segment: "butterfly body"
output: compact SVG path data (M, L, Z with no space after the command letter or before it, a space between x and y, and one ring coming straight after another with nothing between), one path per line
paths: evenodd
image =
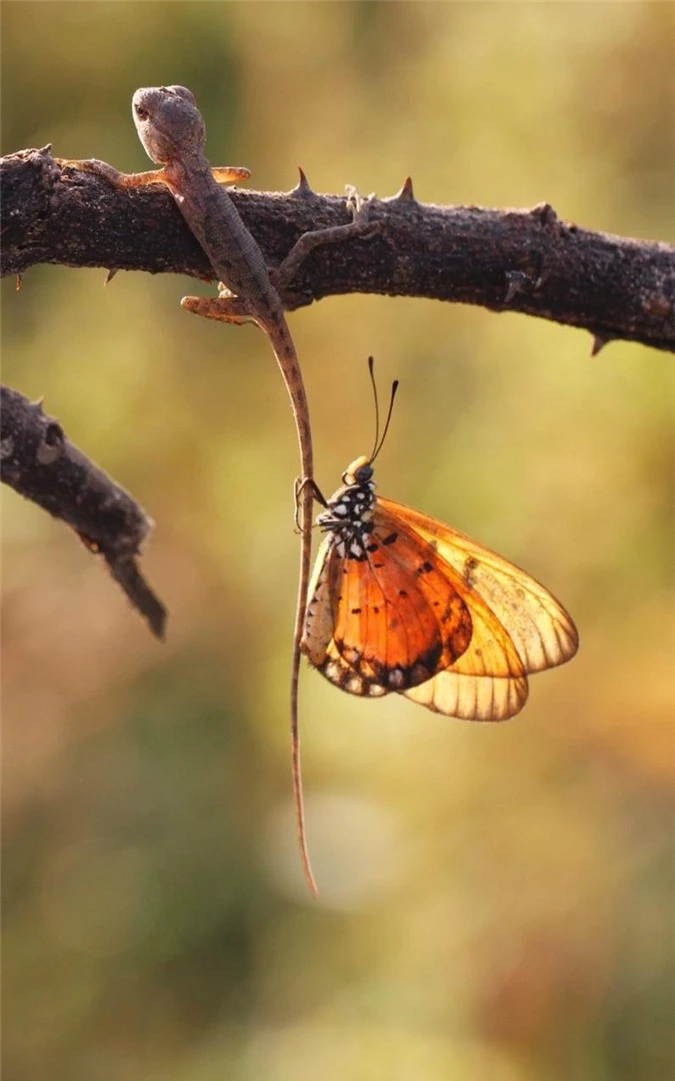
M361 696L378 697L395 691L445 715L478 720L502 720L520 711L528 694L527 674L560 664L575 654L578 642L576 627L561 605L534 579L493 552L430 517L376 495L371 461L363 456L354 460L343 475L343 486L335 492L316 521L325 534L310 586L302 648L311 664L342 690Z

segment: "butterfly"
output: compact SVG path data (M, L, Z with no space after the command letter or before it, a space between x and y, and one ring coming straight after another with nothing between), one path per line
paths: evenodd
M339 688L356 696L379 697L395 692L444 715L468 720L499 721L515 715L524 707L528 694L528 675L566 663L578 649L578 632L569 614L547 589L524 571L469 537L418 511L376 495L372 463L379 447L371 456L354 459L342 476L343 484L327 501L316 522L325 534L311 580L301 648L312 666Z
M342 485L327 501L313 484L315 498L325 507L316 520L324 535L309 586L301 649L311 665L342 690L361 697L381 697L393 691L442 714L467 720L501 721L517 714L527 702L529 675L567 662L578 649L578 634L572 618L548 590L528 574L488 548L427 515L375 494L373 465L387 434L398 382L393 383L389 410L382 437L378 441L379 417L372 357L368 361L375 398L376 432L372 455L355 458L342 475ZM318 893L310 864L304 820L297 714L291 714L292 767L298 837L304 874L314 896Z

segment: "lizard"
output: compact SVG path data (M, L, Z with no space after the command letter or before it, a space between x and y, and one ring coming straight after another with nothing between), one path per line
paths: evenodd
M351 188L352 223L342 226L309 232L300 237L272 278L261 249L243 221L224 186L248 178L249 170L237 167L211 167L204 153L205 123L191 91L179 85L139 88L132 97L132 114L141 143L158 170L127 175L96 159L73 161L59 158L59 164L99 173L120 189L155 183L167 185L185 221L207 255L220 283L218 298L183 297L180 305L190 312L229 323L255 322L268 337L291 401L300 454L301 474L295 485L296 520L301 536L300 568L293 643L290 692L291 757L297 833L303 872L312 895L318 896L307 845L301 773L298 713L298 689L302 638L311 565L312 512L316 489L313 477L313 449L307 397L295 346L285 317L280 284L290 279L304 257L317 245L339 241L355 235L366 237L378 231L378 223L367 222L366 205Z

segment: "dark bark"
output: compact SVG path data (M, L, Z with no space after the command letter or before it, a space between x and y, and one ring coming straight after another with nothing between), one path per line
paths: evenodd
M590 231L560 220L547 203L528 210L492 210L474 207L443 207L417 203L407 183L396 198L372 201L371 216L381 226L378 236L315 249L301 266L285 301L289 309L328 295L355 292L421 297L480 305L494 311L516 311L587 329L595 338L594 351L612 339L629 339L675 352L675 247L662 243L629 239ZM169 193L159 186L119 191L99 176L59 165L46 148L13 154L0 161L0 195L3 205L3 239L0 274L20 274L37 263L188 274L204 280L214 279L208 260L183 221ZM316 195L303 184L289 194L231 191L236 206L263 249L270 266L277 266L304 232L347 223L350 219L344 197Z
M124 591L131 603L147 621L154 634L162 638L167 612L143 578L136 561L143 541L152 529L152 523L144 511L130 496L68 440L58 422L44 413L40 402L31 402L16 391L3 387L1 393L0 478L20 493L72 527L89 550L102 555L112 575Z

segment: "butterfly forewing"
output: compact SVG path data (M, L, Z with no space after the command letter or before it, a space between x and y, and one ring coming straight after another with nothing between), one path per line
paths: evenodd
M335 542L328 544L310 596L304 648L310 659L333 681L356 693L376 693L362 689L362 683L399 691L422 682L454 661L470 645L472 630L470 613L459 595L447 581L435 553L429 549L433 564L420 555L415 537L409 530L397 531L375 518L363 549L355 556L341 555ZM326 641L331 624L333 629L331 642ZM323 668L322 651L330 662Z
M436 549L441 556L486 603L507 632L517 649L526 672L534 673L563 663L573 657L578 647L578 634L572 619L560 603L535 579L496 553L455 530L408 507L386 499L379 499L378 503L389 513L405 522Z

